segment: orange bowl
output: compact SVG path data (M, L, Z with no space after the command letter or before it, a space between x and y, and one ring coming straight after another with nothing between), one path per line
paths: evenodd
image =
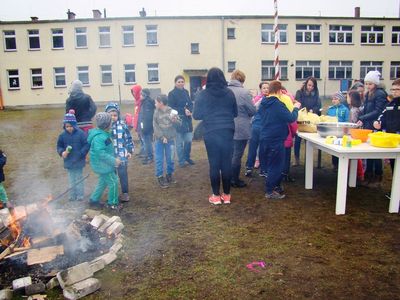
M363 142L366 142L368 139L368 134L372 133L372 130L366 129L360 129L352 128L354 129L350 129L350 134L353 139L359 139Z

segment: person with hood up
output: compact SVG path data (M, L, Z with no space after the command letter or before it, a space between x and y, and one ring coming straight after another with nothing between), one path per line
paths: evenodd
M115 158L116 156L121 160L121 164L117 167L117 173L120 180L121 189L122 195L121 193L120 198L121 202L128 202L129 198L128 169L127 171L128 160L131 156L134 150L134 146L130 132L125 122L121 120L120 113L120 108L118 104L114 102L110 102L110 103L106 105L105 111L111 115L112 122L111 129L111 137L113 141Z
M72 108L75 112L75 115L77 123L77 126L81 129L87 134L89 129L93 128L92 119L96 113L97 107L91 97L83 92L82 88L83 84L80 80L74 80L71 85L69 93L70 93L69 97L66 101L66 106L65 110L67 114Z
M142 87L139 85L133 85L130 90L132 95L134 99L134 104L135 106L133 118L133 127L136 132L137 133L141 148L137 156L142 157L146 156L145 155L144 141L143 141L140 128L140 120L139 122L140 116L141 102L142 98L141 95Z
M282 172L285 160L285 148L284 143L289 133L288 124L289 124L297 120L298 114L298 110L301 105L298 101L293 104L294 107L292 113L279 98L282 92L282 84L278 81L271 81L269 88L269 97L263 98L260 105L258 112L261 116L260 145L260 156L264 161L266 167L266 171L268 175L266 179L266 192L265 197L268 199L282 199L286 196L281 193Z
M231 165L233 150L233 138L235 130L234 118L238 116L238 110L234 93L227 87L227 83L223 72L218 68L211 68L207 74L206 88L199 93L195 100L193 114L194 119L202 121L204 128L204 141L207 153L209 164L209 173L212 191L213 194L209 197L209 202L214 205L221 204L222 200L224 204L228 204L232 201L230 191L231 185L232 169ZM223 193L220 195L220 185L222 177L222 183Z
M369 129L374 130L373 122L378 119L378 118L384 109L387 103L387 94L384 89L380 85L380 73L377 71L370 71L365 75L364 84L366 91L363 108L359 115L359 119L357 124L365 129ZM364 181L360 183L362 186L369 187L379 187L383 177L383 166L382 159L367 159L367 164L364 176Z
M241 161L248 141L251 137L251 121L256 112L256 108L252 101L252 96L249 90L248 90L243 87L246 77L244 73L239 70L235 70L231 76L231 80L228 84L228 88L232 90L235 96L238 110L238 115L235 119L235 127L232 162L232 175L231 186L238 188L242 188L246 186L245 182L239 178L241 167Z
M140 129L144 144L145 153L145 157L142 163L145 164L149 164L153 162L153 135L154 131L153 126L153 117L155 109L155 102L150 96L150 90L145 88L141 93L141 99L140 118L139 123L140 121Z
M113 210L118 210L123 207L119 205L118 192L118 177L115 170L120 165L121 161L119 158L114 156L114 148L110 132L112 119L110 114L105 112L96 113L95 120L98 128L90 129L88 137L88 141L90 145L90 164L92 169L98 176L98 182L90 197L90 206L99 208L103 205L100 202L104 190L108 187L108 197L107 206Z
M68 173L70 190L70 195L69 200L72 201L78 200L79 201L83 200L84 196L83 167L84 169L86 162L86 156L89 150L89 145L84 131L77 127L77 121L73 110L72 109L64 116L63 125L63 131L59 136L57 142L57 153L63 158L64 166Z

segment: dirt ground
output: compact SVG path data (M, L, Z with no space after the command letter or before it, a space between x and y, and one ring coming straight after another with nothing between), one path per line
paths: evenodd
M126 242L118 260L95 276L102 281L102 289L86 299L400 299L400 214L388 214L389 200L383 195L390 190L391 175L389 166L385 166L384 186L380 189L354 188L348 190L346 215L335 216L336 175L330 165L330 156L323 154L323 168L315 171L313 190L305 190L303 166L291 168L297 182L285 184L287 199L272 202L264 198L262 177L256 176L245 189L232 189L232 204L213 207L206 201L210 192L208 165L203 141L194 141L192 155L196 165L176 169L177 186L162 190L157 186L154 175L154 165L143 166L137 158L131 159L129 167L130 195L132 200L120 213L125 229ZM55 196L67 189L67 176L55 149L56 139L61 130L62 108L30 109L0 111L0 146L8 155L5 185L11 200L18 205L40 201L50 194ZM86 186L86 195L93 189L96 178L87 165L84 173L90 173ZM65 197L52 204L67 211L74 205ZM248 269L246 264L263 260L266 265L255 272ZM63 299L61 290L53 290L48 299ZM123 109L126 113L131 106L124 105Z

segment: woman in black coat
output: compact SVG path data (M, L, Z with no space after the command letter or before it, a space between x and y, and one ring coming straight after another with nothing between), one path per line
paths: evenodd
M150 96L150 89L143 89L141 92L141 97L142 97L141 101L140 114L140 128L141 134L143 138L145 151L146 156L142 162L144 164L150 164L153 160L153 132L154 134L153 125L153 118L155 107L155 102Z

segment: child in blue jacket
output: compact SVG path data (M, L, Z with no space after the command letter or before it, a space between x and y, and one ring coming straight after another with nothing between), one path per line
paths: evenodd
M120 201L124 202L128 202L129 198L128 173L127 167L128 163L128 159L131 158L134 149L134 145L132 139L129 129L125 122L121 120L120 115L120 109L118 103L111 102L106 105L105 111L111 115L112 122L111 127L111 137L113 141L114 151L115 157L117 157L121 160L121 164L118 166L117 171L119 177L122 193L120 197Z
M77 123L74 110L71 109L64 117L63 124L64 131L59 136L57 142L57 151L64 161L64 168L68 171L70 191L70 196L69 200L72 201L78 200L79 201L83 200L84 196L83 169L85 166L86 162L85 158L89 150L89 144L87 143L86 134L81 129L77 127Z

